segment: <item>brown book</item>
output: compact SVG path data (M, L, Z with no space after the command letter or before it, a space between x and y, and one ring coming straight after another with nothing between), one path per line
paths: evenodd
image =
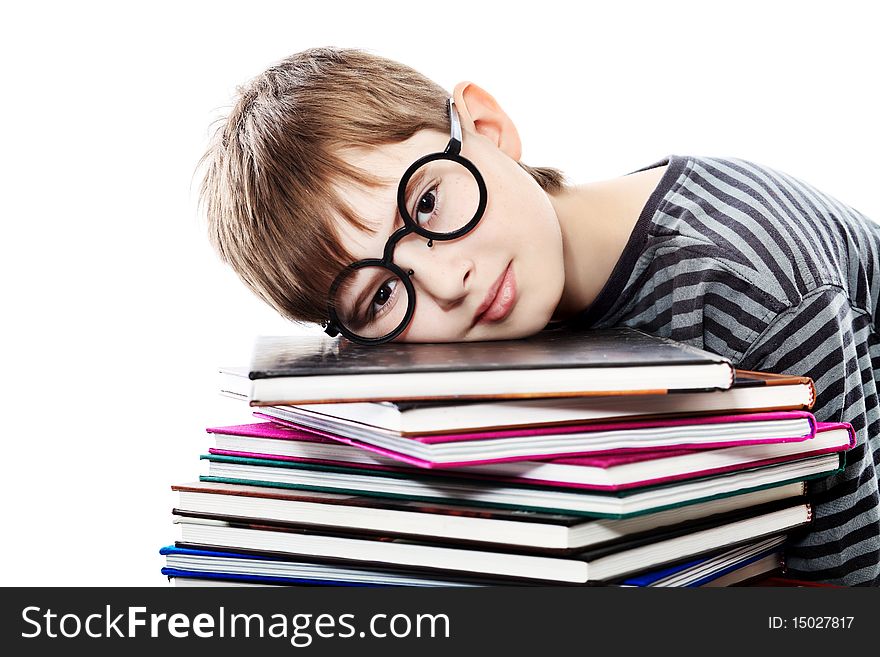
M736 370L734 384L727 390L654 394L631 396L620 395L474 401L407 401L280 405L261 407L261 413L275 419L334 433L366 427L405 436L414 436L531 426L562 426L604 421L690 415L708 415L785 410L809 410L815 401L815 389L811 378Z

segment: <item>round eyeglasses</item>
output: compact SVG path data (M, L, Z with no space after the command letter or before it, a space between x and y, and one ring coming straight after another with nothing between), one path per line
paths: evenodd
M473 163L461 155L462 133L454 101L448 99L451 137L444 151L430 154L419 159L406 170L397 187L397 209L405 225L388 237L382 259L364 259L348 265L334 280L330 288L328 306L329 321L324 322L325 332L332 336L340 334L354 342L371 345L384 343L394 339L407 327L414 313L416 296L411 277L416 274L412 269L405 271L393 262L393 253L398 242L412 232L428 239L427 245L431 247L434 241L449 241L464 236L477 225L487 206L487 193L484 180Z

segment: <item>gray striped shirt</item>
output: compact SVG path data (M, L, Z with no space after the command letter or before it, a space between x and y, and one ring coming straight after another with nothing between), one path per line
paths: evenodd
M672 156L664 176L642 212L619 261L597 300L577 321L598 328L625 325L700 347L727 357L739 368L808 376L816 382L817 400L813 411L819 421L850 421L858 437L856 448L848 453L845 472L810 484L815 516L809 531L794 536L786 549L786 562L792 576L850 585L880 585L880 504L877 469L880 458L880 410L877 381L880 376L880 340L876 334L880 271L880 225L818 190L783 173L742 160Z

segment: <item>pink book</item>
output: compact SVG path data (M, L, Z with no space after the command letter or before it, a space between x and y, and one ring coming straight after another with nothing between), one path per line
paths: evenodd
M544 461L501 462L466 466L452 469L434 468L429 471L439 476L461 476L500 482L602 490L620 490L750 469L842 452L855 446L856 436L850 424L818 423L814 437L801 441L782 441L707 449L628 450L589 456L568 457ZM390 471L413 474L426 474L425 470L402 463L397 459L300 430L281 426L270 422L207 429L215 436L218 447L208 450L213 454L264 459L271 461L290 461L369 470Z
M420 468L448 468L479 464L531 460L544 460L569 456L593 455L626 450L654 451L659 449L692 448L704 449L731 446L807 440L815 436L815 418L807 411L780 411L773 412L694 417L679 417L564 426L538 427L414 436L406 436L365 426L349 428L342 434L266 417L258 412L255 416L381 454Z
M482 463L541 460L571 456L593 455L624 450L697 449L807 440L816 434L816 422L812 414L805 411L777 411L779 412L623 421L555 427L532 427L474 432L439 434L427 436L406 436L365 426L351 427L343 434L305 426L254 413L258 417L378 453L420 468L451 468Z

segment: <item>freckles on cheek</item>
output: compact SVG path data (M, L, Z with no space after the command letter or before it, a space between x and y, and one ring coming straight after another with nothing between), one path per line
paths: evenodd
M494 223L501 224L508 227L515 226L521 223L531 215L533 211L533 206L529 199L521 197L514 192L509 194L505 194L493 204L487 204L486 214L491 214Z
M434 342L453 341L459 338L459 334L467 328L461 326L446 314L435 308L423 308L420 314L418 303L415 312L407 328L403 331L396 341L407 342Z

